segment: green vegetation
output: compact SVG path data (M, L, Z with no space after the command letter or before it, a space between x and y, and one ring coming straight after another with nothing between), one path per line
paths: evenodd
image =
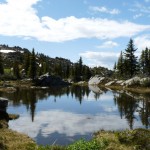
M36 146L35 142L30 138L27 136L20 133L18 133L9 129L0 129L0 149L3 150L35 150Z
M115 75L119 78L131 78L135 75L137 74L138 69L138 65L137 58L134 53L135 53L137 49L134 48L134 44L132 39L130 39L129 44L128 42L127 48L123 54L122 51L121 51L119 59L118 58L118 63L114 66L117 66L113 68L115 68Z
M1 53L2 57L0 57L0 70L2 73L0 72L0 79L3 80L18 80L26 78L30 78L33 79L37 78L42 75L48 73L51 75L58 76L63 79L69 79L69 80L74 82L83 81L87 81L91 78L90 77L95 75L98 74L106 76L108 76L112 75L112 71L111 71L106 68L102 67L97 67L91 68L83 63L82 57L81 56L77 62L73 63L69 60L64 58L55 57L57 58L52 58L41 53L35 53L34 47L31 53L28 49L27 49L16 46L14 47L10 47L7 45L1 45L2 48L7 50L8 49L14 50L14 52L10 53Z
M35 53L33 48L32 53L30 57L30 61L29 70L28 74L31 79L34 80L37 74L37 69L36 62L36 58Z
M66 149L67 150L100 150L105 149L108 145L108 144L107 140L103 139L100 140L94 139L90 141L86 141L82 139L78 141L73 144L68 146Z
M4 73L4 71L3 62L2 57L0 52L0 75L3 75Z
M0 149L3 150L149 150L150 148L150 130L142 129L119 131L114 132L112 131L100 131L96 133L95 134L93 139L89 141L82 139L70 145L66 146L59 146L55 145L47 146L39 146L34 143L30 138L22 134L13 131L8 129L0 129Z
M136 75L143 77L146 77L150 75L150 48L149 50L146 46L145 50L142 51L139 59L138 60L136 55L135 57L135 53L137 49L134 48L134 43L132 39L131 38L127 46L127 47L123 53L122 50L118 59L117 63L115 63L114 68L114 77L121 79L127 79L131 78Z

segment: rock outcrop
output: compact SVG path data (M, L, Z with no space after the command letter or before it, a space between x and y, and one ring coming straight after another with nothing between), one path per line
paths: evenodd
M125 81L120 85L125 86L130 86L134 85L138 83L140 83L141 78L139 77L134 77Z
M49 86L47 87L56 86L65 86L69 85L69 83L65 81L64 81L59 77L54 76L50 75L48 74L49 73L45 74L39 77L35 82L36 86L45 86L43 87Z
M106 78L104 77L98 76L100 75L96 75L93 77L91 77L88 83L90 85L97 85L104 81Z

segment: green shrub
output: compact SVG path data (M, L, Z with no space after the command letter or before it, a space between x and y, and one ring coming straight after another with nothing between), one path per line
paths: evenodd
M134 145L135 147L135 149L140 150L149 150L150 148L150 130L140 129L136 129L134 130L127 130L122 132L118 132L117 134L118 140L119 138L120 143L128 145Z
M109 144L104 140L103 140L100 142L99 142L95 139L94 139L90 141L86 141L82 139L83 140L80 140L74 143L73 144L68 146L67 149L68 150L98 150L103 149Z
M10 74L3 74L5 75L0 75L0 80L16 80L18 79L14 76Z
M40 146L36 149L39 150L66 150L66 148L62 146L58 146L57 145L53 146Z

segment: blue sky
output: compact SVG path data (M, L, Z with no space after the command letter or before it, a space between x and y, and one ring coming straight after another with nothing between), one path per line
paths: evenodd
M130 38L133 38L137 51L138 56L143 48L150 47L150 0L108 0L110 1L102 0L0 0L0 44L7 44L10 46L19 46L30 49L35 48L36 52L43 53L52 57L63 57L75 62L82 56L84 63L90 66L102 66L110 68L113 68L115 62L120 53L120 51L125 49Z

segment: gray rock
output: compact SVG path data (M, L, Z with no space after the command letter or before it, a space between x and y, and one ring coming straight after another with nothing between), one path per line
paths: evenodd
M6 111L6 107L8 106L8 99L1 97L0 98L0 110L2 111Z
M141 81L140 77L134 77L132 78L127 80L120 85L124 86L122 85L129 86L133 85L138 82L140 83L140 79Z
M121 85L124 81L123 80L119 80L115 82L117 83L115 84L117 84Z
M47 87L54 86L65 86L69 85L69 83L65 81L64 81L59 77L54 76L50 75L48 74L49 73L45 74L39 77L35 82L36 86L42 86L46 87L49 86Z
M102 77L98 75L93 76L95 77L91 77L88 83L90 85L97 85L106 79L104 78L106 77Z
M105 86L109 86L115 83L115 81L111 81L107 83L106 82Z

